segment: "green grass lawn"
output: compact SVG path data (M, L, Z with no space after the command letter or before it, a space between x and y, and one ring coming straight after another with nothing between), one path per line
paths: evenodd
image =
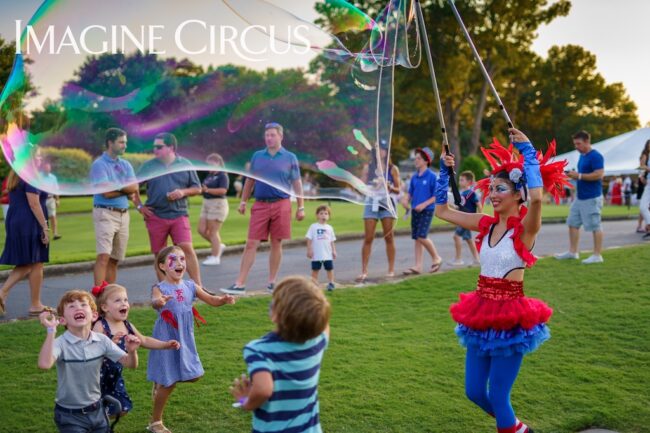
M95 239L91 213L92 205L92 197L63 197L59 210L59 233L64 237L52 243L50 254L50 264L70 263L95 259ZM362 206L346 202L335 201L331 202L333 217L331 221L337 235L363 232L362 214L364 210ZM222 230L223 241L228 245L243 244L246 239L249 217L249 212L243 217L236 212L239 201L235 199L230 199L230 214ZM147 231L141 216L137 211L131 210L130 236L127 255L132 256L150 253ZM301 222L292 222L292 233L294 240L303 238L310 224L316 220L314 214L317 206L324 202L306 200L306 218ZM201 206L201 197L193 197L191 201L190 216L193 230L194 244L196 248L206 248L210 245L196 232ZM613 207L609 206L604 208L603 215L614 216L637 215L638 208ZM547 205L544 209L544 218L567 217L568 206ZM399 218L397 222L397 229L410 227L410 222ZM5 231L0 229L0 249L4 246ZM434 225L445 225L443 221L434 218ZM403 215L403 210L400 206L399 213ZM6 265L0 269L7 269Z
M321 414L324 431L332 433L458 433L495 431L493 419L480 412L464 397L464 350L457 344L448 310L459 292L473 289L477 276L475 268L413 279L394 285L337 290L330 298L333 305L332 340L324 358L320 386ZM550 323L553 337L536 352L526 357L512 396L517 415L534 427L537 433L574 432L595 426L627 433L650 432L650 328L647 324L650 296L647 286L647 266L650 261L650 248L642 246L606 251L604 264L588 266L545 259L527 273L527 294L544 299L555 311ZM237 305L214 309L201 304L199 308L209 324L196 330L198 349L206 371L205 378L194 384L181 384L173 395L164 420L174 432L212 432L234 433L250 431L250 414L231 408L228 383L245 369L240 351L245 343L269 331L268 297L241 299ZM0 391L0 433L54 431L52 411L56 382L56 371L38 371L35 362L46 331L34 320L0 325ZM151 410L150 385L145 379L147 350L140 350L140 369L126 372L126 384L134 402L134 411L118 425L118 433L143 432ZM150 332L156 314L149 308L134 309L129 317L144 333Z

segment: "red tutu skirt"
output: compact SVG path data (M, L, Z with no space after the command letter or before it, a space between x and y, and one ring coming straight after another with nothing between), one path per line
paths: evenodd
M487 277L480 275L477 288L474 292L460 294L460 301L449 308L453 319L459 324L477 331L481 331L489 329L496 330L510 330L518 327L529 330L540 324L546 323L552 315L552 309L541 300L524 296L523 289L523 282L497 278Z

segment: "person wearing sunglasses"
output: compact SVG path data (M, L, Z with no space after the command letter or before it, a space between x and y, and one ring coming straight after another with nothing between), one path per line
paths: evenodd
M143 164L138 172L138 179L146 180L147 201L143 204L138 193L135 194L134 202L138 210L143 216L149 236L152 253L156 255L167 246L168 238L171 238L173 244L182 249L186 257L188 273L191 279L199 285L202 285L198 259L193 247L191 226L189 221L188 204L188 197L201 194L201 185L196 171L192 169L192 162L177 154L178 144L177 138L172 133L159 133L154 137L153 148L154 157ZM156 268L159 282L165 276Z

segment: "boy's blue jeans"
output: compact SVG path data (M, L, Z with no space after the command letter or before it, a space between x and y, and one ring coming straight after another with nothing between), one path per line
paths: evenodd
M109 433L109 427L108 421L103 405L99 409L83 414L74 414L63 411L55 407L54 414L54 420L60 433Z

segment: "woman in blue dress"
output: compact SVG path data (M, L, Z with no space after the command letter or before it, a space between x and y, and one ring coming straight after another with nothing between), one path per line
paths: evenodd
M15 266L0 290L0 315L4 314L6 300L12 287L24 278L28 277L31 297L30 316L37 316L45 308L41 301L40 295L43 278L43 264L49 261L49 230L47 222L48 218L45 202L47 198L47 193L36 188L27 183L12 170L9 175L7 185L9 195L10 205L5 222L6 240L3 253L0 259L0 264ZM35 165L38 166L39 151L35 152Z

